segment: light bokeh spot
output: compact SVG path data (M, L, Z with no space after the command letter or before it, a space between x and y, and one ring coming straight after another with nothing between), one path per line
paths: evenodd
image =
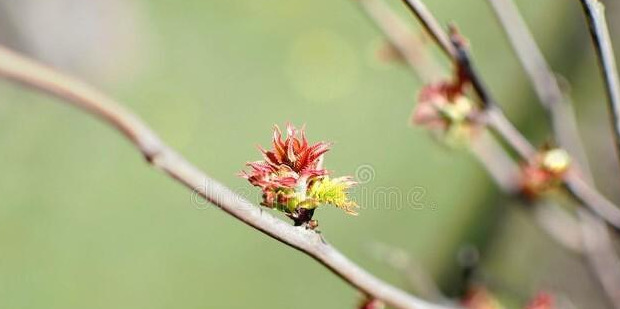
M295 91L309 101L324 103L333 103L344 98L354 91L359 75L360 63L358 53L348 41L346 37L333 32L322 30L315 30L299 36L291 45L285 67L288 79Z

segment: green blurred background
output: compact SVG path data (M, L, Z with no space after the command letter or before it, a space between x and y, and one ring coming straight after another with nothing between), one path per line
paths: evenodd
M352 0L327 1L243 0L232 1L0 0L0 42L86 80L125 103L155 129L162 138L213 177L259 202L256 190L236 175L246 161L260 159L256 144L268 145L273 124L306 124L310 141L329 140L336 144L326 158L326 166L338 175L354 175L360 166L371 166L375 177L356 191L390 188L404 192L421 186L426 192L422 209L412 209L394 201L366 200L356 218L327 207L317 212L323 234L348 256L377 275L405 289L417 292L404 275L373 255L373 244L380 243L401 249L436 280L448 295L455 296L463 289L462 272L456 258L462 247L477 247L481 256L480 277L510 306L518 306L541 289L571 299L579 308L609 308L579 257L553 245L520 204L503 197L470 154L441 147L422 129L410 127L407 122L421 84L402 64L383 62L375 56L383 38ZM359 297L357 292L311 259L247 227L213 207L193 203L189 191L148 167L132 146L111 129L76 110L51 99L4 82L0 86L0 308L353 308ZM604 193L617 201L620 194L601 82L577 0L518 0L520 6L552 66L570 83L575 106L598 183ZM538 145L549 139L549 127L529 84L484 0L426 1L442 22L455 21L472 43L473 54L483 76L513 121ZM609 0L613 34L620 33L620 5ZM418 25L397 0L388 1L414 28Z

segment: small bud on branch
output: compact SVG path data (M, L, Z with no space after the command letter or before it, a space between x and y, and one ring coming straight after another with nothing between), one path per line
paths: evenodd
M521 189L524 196L530 199L534 199L554 188L558 187L563 183L565 174L569 169L571 165L571 159L568 153L564 149L555 148L541 151L529 162L522 165L521 170Z
M274 208L285 213L289 217L294 220L295 226L306 225L310 228L316 227L316 221L309 225L317 207L324 204L330 204L342 209L347 213L355 215L356 203L348 199L347 190L357 183L349 176L330 179L328 170L323 168L323 156L330 148L331 144L326 142L319 142L313 145L309 144L306 138L304 128L298 130L288 123L286 137L282 140L282 133L279 127L275 125L272 142L273 150L268 150L258 147L263 154L263 160L246 163L252 170L249 172L241 171L240 176L248 180L251 184L260 188L263 192L263 200L260 205L270 208Z
M447 143L451 145L457 145L465 143L473 138L482 127L480 120L481 111L477 104L466 95L467 88L470 84L468 77L463 72L461 66L457 64L454 76L452 80L446 80L430 84L422 88L418 96L418 103L412 115L412 123L426 127L432 131L439 134L442 139Z
M370 297L366 297L358 306L357 308L362 309L384 309L385 305L380 301L376 299Z

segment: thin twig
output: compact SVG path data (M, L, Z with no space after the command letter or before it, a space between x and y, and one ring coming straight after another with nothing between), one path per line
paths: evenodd
M483 107L485 108L488 124L523 158L531 158L535 155L536 150L529 142L516 128L508 119L487 89L479 75L473 66L471 58L465 48L460 41L456 39L452 41L455 51L455 61L464 71L468 76L471 82L473 88L482 102Z
M402 18L387 6L383 1L369 0L358 0L367 16L387 37L390 43L408 64L410 68L415 70L417 75L423 82L427 83L435 81L441 76L441 70L436 61L433 61L432 56L425 48L421 48L427 44L407 27Z
M82 82L62 74L8 50L0 47L0 76L42 92L58 97L64 102L70 103L101 119L118 130L131 141L153 167L164 172L242 222L287 245L305 253L325 266L352 286L365 294L381 300L395 308L410 309L448 308L438 305L432 304L412 296L380 280L355 264L334 248L325 242L317 233L298 227L294 227L270 214L241 197L225 186L212 179L164 144L154 132L136 116L113 100Z
M452 59L456 58L456 51L454 48L449 36L443 31L443 27L441 25L435 18L422 1L414 0L402 0L410 10L416 16L423 26L443 51L447 55Z
M579 134L577 124L570 100L562 91L555 75L550 68L514 2L510 0L488 0L509 41L519 60L524 68L541 103L547 112L551 122L554 134L560 146L569 152L574 159L578 162L579 168L590 183L594 182L588 162Z
M504 148L487 132L483 132L481 136L476 137L476 139L472 141L470 149L477 159L501 190L511 195L519 193L519 167L514 161L506 152Z
M521 158L528 160L532 158L536 153L536 149L531 144L518 130L506 116L490 93L477 72L473 64L470 56L466 48L458 38L451 39L455 51L454 60L464 71L468 76L471 82L473 88L482 102L483 107L485 108L488 125L505 141L518 153Z
M595 47L600 68L604 78L606 91L612 124L614 137L616 146L616 154L620 160L620 81L616 65L612 42L606 20L604 4L598 0L580 0L589 26L591 36Z
M565 177L564 184L565 187L573 198L580 203L588 206L591 210L617 229L620 229L620 212L615 204L603 196L586 182L583 178L574 171L570 171Z
M577 254L585 254L583 237L579 220L571 213L556 203L546 200L541 200L534 202L533 213L534 217L539 224L539 226L543 229L565 248Z
M449 58L456 63L465 65L471 78L474 89L477 93L485 107L489 109L488 121L489 125L501 135L521 156L529 158L535 152L535 148L530 145L527 141L516 129L505 116L483 84L481 79L472 66L470 58L464 48L458 48L450 37L443 29L441 25L427 8L423 2L418 0L402 0L410 10L418 19L424 28Z
M584 254L583 242L583 238L579 229L579 223L572 215L556 203L546 200L533 204L533 215L538 224L546 234L563 247L575 253L580 254ZM488 135L484 135L479 137L472 143L471 148L476 157L502 191L509 196L519 196L520 190L518 179L519 175L519 167L511 159L496 141Z

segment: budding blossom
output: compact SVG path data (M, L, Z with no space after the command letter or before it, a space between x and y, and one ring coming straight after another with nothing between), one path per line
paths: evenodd
M251 184L260 188L263 192L263 200L260 205L282 211L298 225L306 224L311 228L316 226L316 222L311 220L315 209L321 205L330 204L342 209L349 214L355 214L356 203L348 199L347 190L357 183L350 177L330 178L327 170L323 168L323 155L330 149L331 143L321 142L310 145L306 138L304 129L298 130L288 123L284 140L280 128L276 125L273 132L272 151L259 148L263 155L263 160L245 164L251 168L249 172L242 171L240 176L248 180Z
M545 293L540 293L527 305L526 309L551 309L555 308L554 301L554 299L552 295Z
M360 302L360 303L357 308L360 309L384 309L385 305L380 301L376 299L369 297Z
M539 153L529 162L521 166L521 190L524 195L529 198L535 198L551 189L556 187L562 183L564 176L569 169L571 164L571 159L568 153L562 149L556 148L543 151Z
M412 123L416 125L423 126L432 131L439 134L448 144L461 144L471 139L480 131L481 125L479 118L481 112L478 106L465 93L470 83L468 77L463 73L461 68L457 67L456 73L452 80L445 80L427 85L420 91L417 101L417 105L412 116Z

